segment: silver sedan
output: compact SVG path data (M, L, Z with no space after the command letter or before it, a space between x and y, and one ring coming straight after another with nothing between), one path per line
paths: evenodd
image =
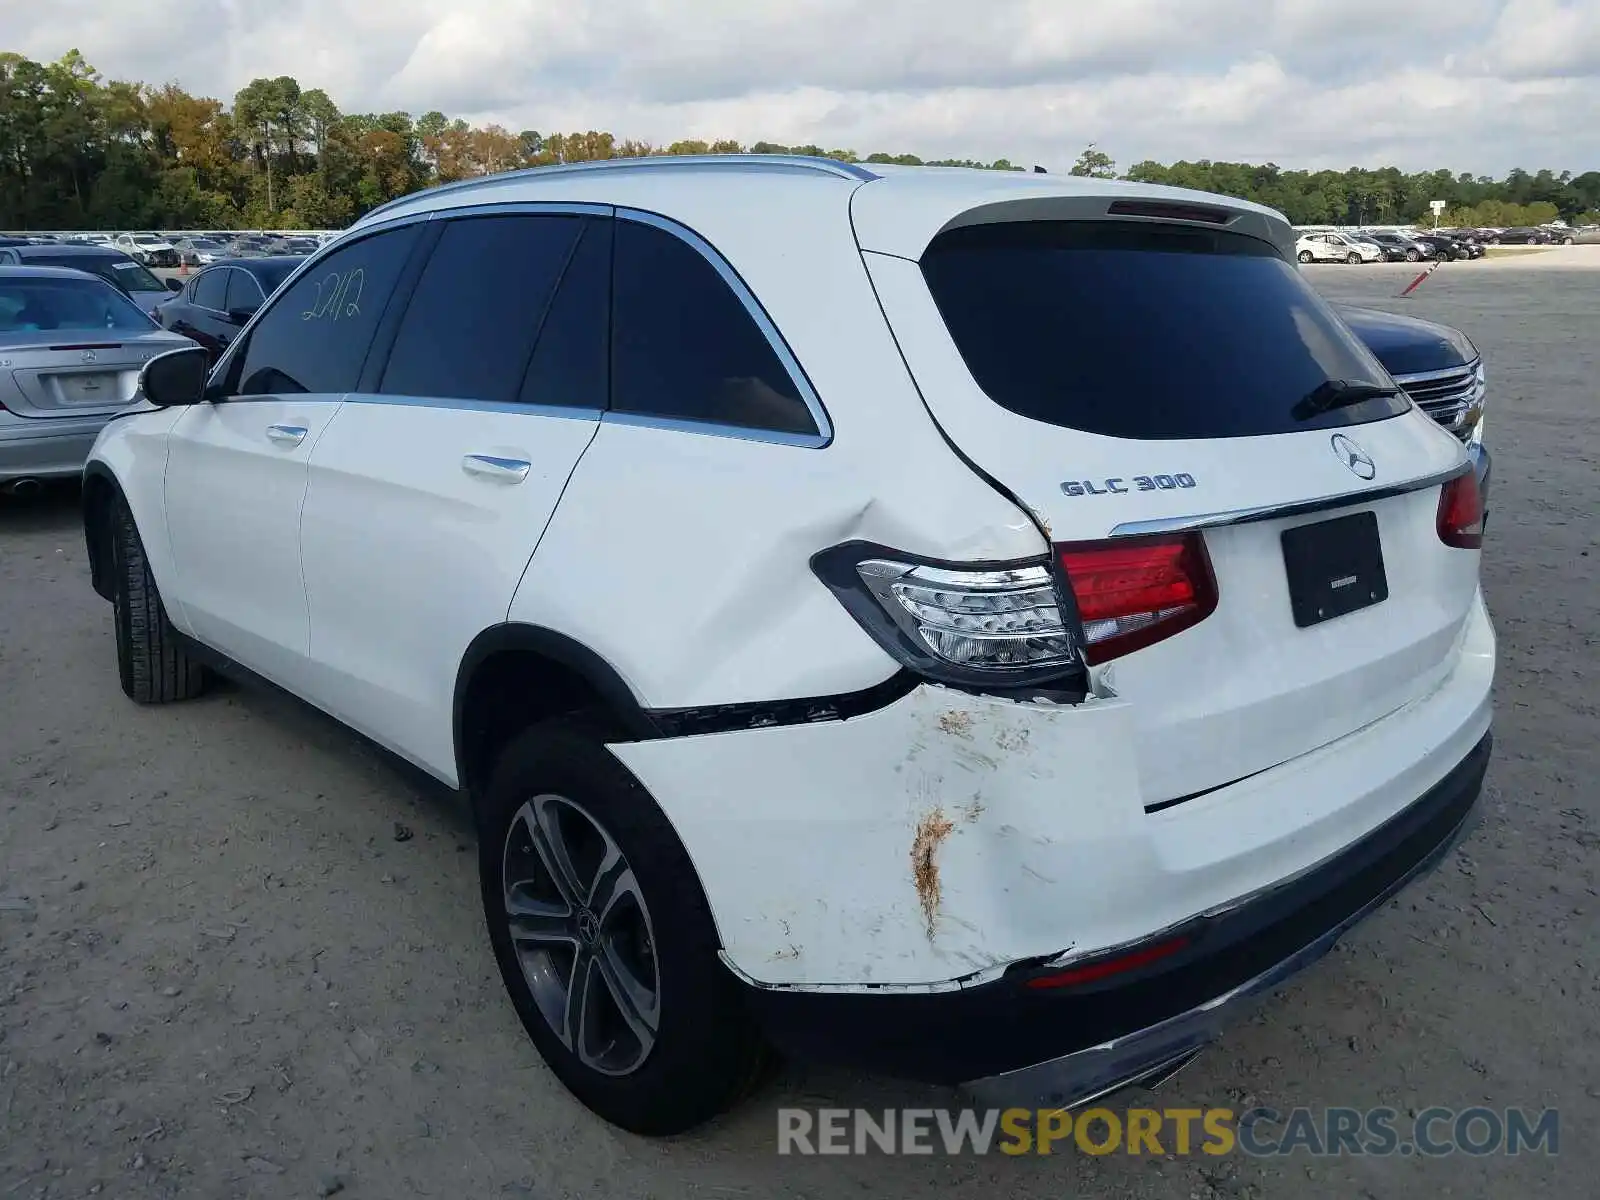
M46 479L78 477L96 436L110 418L134 399L141 366L159 353L193 344L189 339L163 330L125 294L95 276L67 268L0 266L0 491L19 494L35 489Z

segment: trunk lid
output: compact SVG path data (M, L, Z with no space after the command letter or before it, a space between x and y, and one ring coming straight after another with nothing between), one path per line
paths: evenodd
M127 405L134 397L142 365L160 353L191 344L188 338L161 332L130 336L112 331L31 330L0 333L0 385L0 402L14 415L32 418L54 418L109 414Z
M1330 380L1392 387L1381 365L1301 278L1278 238L1259 239L1254 211L1200 224L1106 220L1085 220L1077 197L1071 221L1054 220L1036 204L1025 220L948 221L917 257L864 253L884 310L933 417L960 453L1033 512L1057 546L1198 529L1215 583L1216 608L1196 624L1096 667L1097 682L1132 703L1138 725L1140 774L1147 806L1160 807L1284 763L1379 719L1427 693L1448 671L1477 587L1478 553L1444 546L1435 528L1441 480L1464 466L1463 449L1401 395L1293 415L1298 402ZM1324 618L1295 603L1325 566L1344 579L1341 555L1381 553L1382 575L1360 574L1358 588L1374 590L1356 610ZM1364 513L1334 531L1293 532ZM1330 575L1310 590L1344 586Z

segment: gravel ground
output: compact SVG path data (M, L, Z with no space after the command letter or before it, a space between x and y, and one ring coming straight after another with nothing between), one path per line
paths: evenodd
M1052 1158L777 1158L774 1109L781 1105L869 1107L953 1104L951 1094L791 1064L742 1110L699 1135L654 1144L610 1130L571 1101L532 1052L501 993L477 914L469 829L458 810L327 722L275 696L227 688L191 705L149 711L125 702L115 684L109 607L92 595L71 494L0 506L0 1197L590 1196L681 1197L904 1195L1215 1197L1594 1196L1600 1158L1588 1134L1600 1105L1600 1002L1595 855L1600 846L1595 692L1597 627L1591 523L1596 511L1597 273L1448 264L1409 300L1392 299L1414 272L1404 267L1318 268L1307 272L1329 295L1438 318L1468 330L1490 362L1496 484L1484 574L1502 642L1497 745L1481 828L1464 848L1160 1092L1163 1106L1560 1107L1560 1157L1285 1159Z

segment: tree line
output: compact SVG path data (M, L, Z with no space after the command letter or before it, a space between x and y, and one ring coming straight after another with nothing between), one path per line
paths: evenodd
M324 89L303 89L292 76L254 79L227 104L177 87L106 79L75 49L51 64L0 52L0 229L337 228L389 200L427 186L521 167L657 154L784 153L819 155L850 161L1026 170L1010 161L925 160L913 155L755 142L683 140L660 146L599 131L555 133L472 125L439 112L343 114ZM1395 168L1310 171L1224 161L1139 162L1119 176L1112 156L1092 144L1079 156L1069 173L1190 187L1246 198L1283 211L1295 224L1398 224L1432 220L1429 201L1443 200L1446 224L1507 226L1565 219L1573 223L1600 222L1600 172L1511 171L1503 180L1444 170L1409 174Z

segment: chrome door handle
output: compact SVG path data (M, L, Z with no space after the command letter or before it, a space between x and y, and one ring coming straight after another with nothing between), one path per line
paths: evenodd
M280 424L276 424L267 426L266 433L267 437L274 442L289 446L297 446L304 440L308 431L306 427Z
M462 468L468 474L512 484L519 483L526 479L531 469L531 463L525 460L478 454L467 454L462 460Z

